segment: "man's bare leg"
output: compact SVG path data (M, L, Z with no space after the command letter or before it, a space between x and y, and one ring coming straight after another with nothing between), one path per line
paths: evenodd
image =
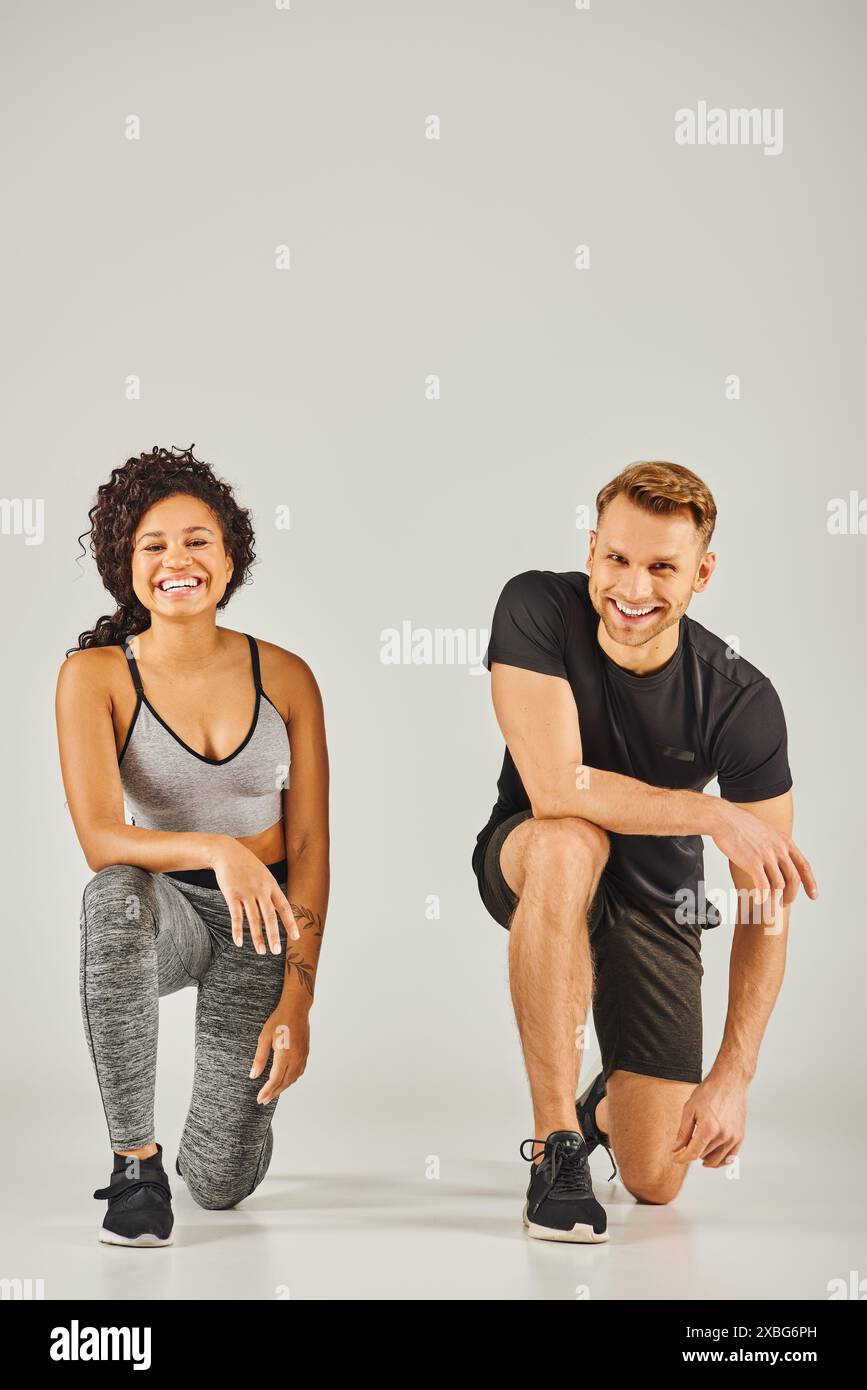
M581 1059L579 1028L585 1023L592 993L592 964L587 917L609 850L608 835L600 828L579 818L539 819L529 818L508 834L500 852L500 866L505 880L520 899L510 925L509 959L510 987L530 1085L534 1116L534 1136L542 1141L555 1130L580 1130L574 1106Z
M579 818L523 821L507 836L500 853L500 869L520 901L512 919L509 949L510 985L530 1083L534 1114L534 1137L544 1140L554 1129L581 1130L575 1111L575 1098L582 1054L576 1044L577 1029L586 1019L593 986L587 915L609 850L606 832ZM662 1204L672 1201L682 1186L688 1166L672 1161L671 1154L685 1104L696 1085L617 1069L607 1078L606 1094L596 1109L596 1125L608 1136L624 1185L640 1203Z
M597 1107L595 1117L598 1127L609 1136L622 1182L640 1203L669 1203L679 1192L690 1165L673 1162L671 1153L681 1122L683 1108L696 1087L694 1083L675 1081L619 1069L611 1073L606 1084L607 1093Z

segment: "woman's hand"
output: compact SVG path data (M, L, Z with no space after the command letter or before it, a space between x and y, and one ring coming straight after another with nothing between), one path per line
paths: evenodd
M270 870L251 850L229 836L221 838L213 860L214 874L230 910L232 937L236 946L243 947L244 915L249 923L252 943L260 955L267 952L262 933L262 922L273 954L279 954L281 950L278 916L283 921L289 938L300 939L300 931L295 921L290 904Z
M250 1077L254 1078L262 1073L273 1048L274 1060L266 1083L257 1096L257 1103L266 1104L273 1100L299 1078L305 1070L309 1049L309 1014L307 1009L288 1002L284 996L261 1030Z

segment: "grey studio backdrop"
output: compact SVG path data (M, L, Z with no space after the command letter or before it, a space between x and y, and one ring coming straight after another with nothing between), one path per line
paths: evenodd
M108 1138L77 1004L78 906L89 872L64 805L52 706L63 651L112 604L76 543L99 484L132 453L191 442L253 511L259 564L218 622L293 649L309 661L324 694L332 769L333 881L306 1075L278 1101L273 1175L398 1165L410 1186L430 1158L514 1161L515 1193L524 1177L516 1146L530 1131L528 1096L508 992L505 933L485 915L469 866L475 835L491 811L502 752L486 675L474 670L502 583L525 568L585 569L588 536L581 512L615 471L638 458L673 458L705 477L719 506L717 574L689 612L773 679L787 714L798 842L813 863L821 897L793 908L788 970L753 1082L742 1163L789 1143L817 1094L834 1130L854 1136L864 1119L863 735L863 428L863 138L863 8L847 3L516 3L167 4L5 5L4 156L5 440L3 537L6 910L3 1099L7 1132L28 1142L3 1146L3 1164L35 1189L45 1172L29 1162L35 1144L74 1151L100 1182ZM156 1132L173 1160L192 1079L193 991L162 1000ZM674 113L703 103L784 111L783 146L677 144ZM714 1061L725 1014L730 929L704 933L705 1067ZM386 664L384 632L465 633L467 659ZM728 889L727 865L707 841L708 884ZM842 535L828 518L835 497L847 501ZM26 536L27 498L44 521Z

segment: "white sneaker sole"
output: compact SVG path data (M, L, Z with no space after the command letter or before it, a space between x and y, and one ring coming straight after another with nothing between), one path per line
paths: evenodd
M133 1238L123 1236L101 1227L98 1238L101 1243L140 1248L168 1246L173 1243L173 1233L165 1238L161 1238L151 1233L143 1233Z
M552 1241L574 1243L602 1243L609 1240L609 1232L596 1233L591 1225L583 1223L576 1223L570 1230L560 1230L539 1225L530 1221L528 1215L528 1203L525 1202L522 1218L525 1227L530 1237Z

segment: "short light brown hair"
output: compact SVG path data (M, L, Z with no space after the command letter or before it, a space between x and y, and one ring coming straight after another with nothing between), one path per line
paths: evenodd
M616 496L624 494L636 505L649 512L664 515L672 514L686 507L690 512L699 535L702 551L707 551L715 526L717 512L713 497L707 486L695 473L680 465L665 461L640 461L625 468L599 492L596 499L597 523L608 506Z

